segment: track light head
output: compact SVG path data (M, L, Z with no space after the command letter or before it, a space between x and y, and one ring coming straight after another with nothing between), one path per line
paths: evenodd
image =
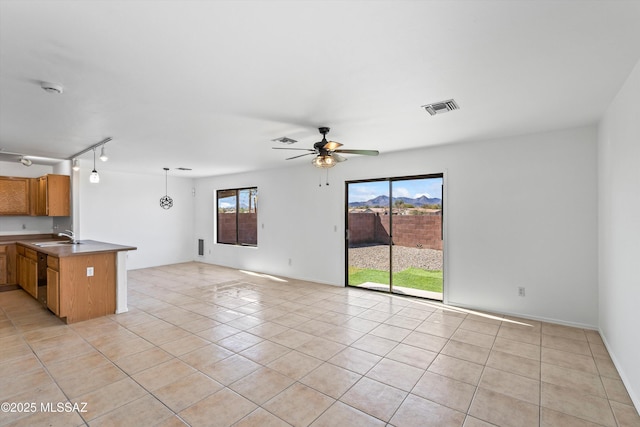
M101 152L100 157L99 157L101 161L106 162L108 159L108 157L106 153L105 145L103 144L101 148Z

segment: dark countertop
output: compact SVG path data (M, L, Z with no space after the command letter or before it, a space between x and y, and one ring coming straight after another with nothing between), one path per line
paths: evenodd
M30 241L37 242L51 240L62 240L54 234L23 234L21 235L0 235L0 244L14 244L18 241Z
M52 243L59 242L65 242L60 240L48 238L40 240L16 240L17 244L38 252L53 256L58 258L63 257L87 255L95 253L103 253L136 250L136 247L113 244L109 243L90 240L80 240L80 244L62 244L54 246L39 246L34 243L48 242Z

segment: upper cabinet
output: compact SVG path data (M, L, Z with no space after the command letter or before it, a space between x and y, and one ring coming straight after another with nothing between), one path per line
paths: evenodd
M0 215L23 216L29 215L34 216L70 216L70 177L66 175L58 175L51 174L38 178L0 177Z
M30 215L30 193L31 179L29 178L5 177L0 176L0 215Z
M70 216L70 177L66 175L56 175L50 174L38 178L37 195L36 200L35 215L40 216Z

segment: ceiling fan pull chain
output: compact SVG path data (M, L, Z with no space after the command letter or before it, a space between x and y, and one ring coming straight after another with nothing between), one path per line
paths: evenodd
M329 186L328 176L329 174L329 169L326 169L326 186Z

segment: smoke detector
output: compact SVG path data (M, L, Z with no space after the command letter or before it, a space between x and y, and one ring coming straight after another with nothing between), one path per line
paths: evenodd
M438 114L442 114L447 112L459 109L459 107L456 102L452 99L449 100L430 104L421 106L432 116Z
M56 94L61 94L63 93L63 89L62 85L54 83L48 82L41 82L41 88L47 92L49 93Z

